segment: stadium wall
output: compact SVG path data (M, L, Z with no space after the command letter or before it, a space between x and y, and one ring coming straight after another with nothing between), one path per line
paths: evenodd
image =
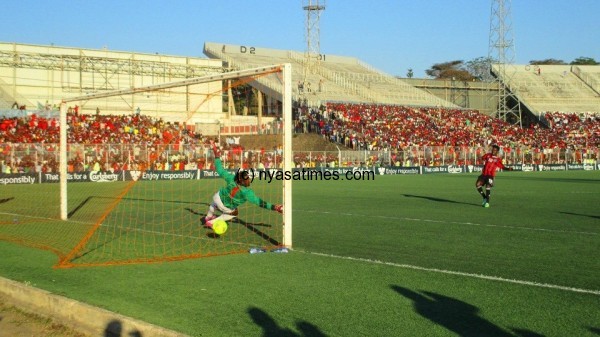
M443 99L458 105L464 108L478 110L482 113L490 116L495 117L496 108L498 104L498 97L497 99L498 89L497 84L493 83L479 82L470 82L445 80L414 78L402 78L403 81L415 87L428 92L439 98Z

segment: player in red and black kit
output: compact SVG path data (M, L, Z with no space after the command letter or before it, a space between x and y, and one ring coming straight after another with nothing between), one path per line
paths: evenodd
M483 198L482 207L489 207L490 193L493 186L495 175L497 169L502 169L512 171L513 169L509 167L504 166L502 162L502 158L498 156L499 149L500 149L498 145L493 145L491 153L486 154L481 158L484 162L484 166L481 175L477 177L476 186L477 190ZM485 185L485 192L482 190Z

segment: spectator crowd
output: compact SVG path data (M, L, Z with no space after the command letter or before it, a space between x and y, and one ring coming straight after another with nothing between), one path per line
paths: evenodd
M523 128L480 113L476 110L427 107L415 107L388 105L329 103L318 109L304 109L300 112L296 123L295 132L318 132L331 141L356 150L368 150L401 149L413 146L466 146L475 147L488 146L493 143L508 147L523 146L534 148L567 148L596 147L600 146L600 114L585 114L550 112L545 113L545 117L549 124L549 129L538 124L532 124Z
M399 153L422 151L417 149L443 147L453 154L469 149L484 149L493 143L502 146L507 153L514 149L525 152L570 151L581 154L573 160L581 162L585 150L600 148L600 114L586 113L546 112L543 116L548 125L532 124L523 128L480 113L476 110L367 104L327 103L319 109L296 107L294 114L294 133L316 133L330 141L344 146L348 149L387 153L389 162L395 165L433 165L443 163L434 159L440 155L432 152L428 162L406 162L406 157L400 158ZM70 171L116 171L129 169L178 170L202 168L211 169L212 165L209 143L216 140L198 134L184 124L172 123L137 113L129 115L81 114L75 109L70 109L67 118ZM58 172L57 148L60 140L60 127L58 118L33 114L17 117L0 117L0 173L37 172ZM227 137L220 143L227 161L234 167L272 168L281 166L282 150L280 146L268 150L264 148L247 150L240 144L239 137ZM314 154L296 151L295 160L298 167L308 167L317 165L338 166L345 164L355 166L373 164L381 158L371 155L368 160L356 159L339 163L337 154L318 153Z

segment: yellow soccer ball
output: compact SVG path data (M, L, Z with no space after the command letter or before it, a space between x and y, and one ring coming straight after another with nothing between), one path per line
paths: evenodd
M213 232L218 235L222 235L223 234L227 231L228 227L228 225L226 221L219 219L217 220L215 220L212 225Z

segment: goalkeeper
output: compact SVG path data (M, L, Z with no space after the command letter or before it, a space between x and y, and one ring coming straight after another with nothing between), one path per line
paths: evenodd
M223 168L220 156L220 151L213 143L213 149L215 160L215 164L216 172L226 181L226 185L218 190L213 196L212 202L205 217L203 217L202 222L204 226L211 228L214 221L218 219L228 221L238 216L238 206L248 201L261 207L281 213L283 212L283 206L272 204L259 198L250 187L250 177L246 171L239 171L234 175ZM215 217L215 211L219 211L221 215Z

